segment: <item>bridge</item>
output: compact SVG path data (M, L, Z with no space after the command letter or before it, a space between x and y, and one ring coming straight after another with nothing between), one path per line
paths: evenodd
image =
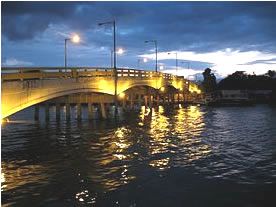
M118 95L118 99L122 98L123 106L128 100L132 105L137 96L131 95L136 90L135 95L140 94L146 98L145 103L160 102L159 94L164 97L164 102L175 101L175 94L177 101L185 101L185 94L200 94L200 90L197 85L187 80L182 76L177 76L165 73L134 69L117 68L116 72L113 68L93 67L12 67L1 68L1 119L5 118L28 107L47 101L78 94L91 94L91 103L95 103L95 100L108 103L112 103L116 102L115 93ZM99 95L105 95L113 98L99 98ZM140 104L140 95L137 102ZM168 95L166 100L165 92Z

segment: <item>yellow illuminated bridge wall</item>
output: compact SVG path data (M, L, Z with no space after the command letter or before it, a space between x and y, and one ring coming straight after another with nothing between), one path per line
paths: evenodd
M77 67L59 68L46 67L42 68L1 68L1 118L4 118L28 107L53 98L76 93L91 92L103 93L113 95L115 94L114 70L110 68L88 67ZM123 69L117 68L117 75L118 79L117 84L117 94L119 94L130 88L138 86L148 86L157 89L166 86L171 86L181 91L189 86L189 90L200 92L196 84L190 83L181 76L175 76L170 74L132 69Z

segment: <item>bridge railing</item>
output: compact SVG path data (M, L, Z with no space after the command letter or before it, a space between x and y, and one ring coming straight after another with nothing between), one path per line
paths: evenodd
M1 81L22 80L45 79L55 79L70 78L93 77L114 77L115 73L113 68L97 67L66 67L68 68L60 67L1 67ZM151 71L135 69L117 68L117 76L120 77L146 78L157 77L161 77L165 79L172 79L177 77L171 74Z

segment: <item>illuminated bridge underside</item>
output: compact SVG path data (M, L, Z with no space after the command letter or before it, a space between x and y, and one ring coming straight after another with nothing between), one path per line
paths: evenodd
M71 94L92 92L103 93L113 95L115 94L114 73L112 69L86 68L68 68L69 72L65 72L64 68L2 68L1 109L1 117L4 118L28 107L50 99ZM185 87L186 81L183 77L178 77L168 74L137 70L119 69L118 68L117 95L130 88L138 86L148 86L159 90L163 86L172 86L177 89L182 89Z

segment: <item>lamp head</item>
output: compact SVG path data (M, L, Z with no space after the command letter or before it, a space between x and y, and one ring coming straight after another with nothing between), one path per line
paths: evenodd
M117 51L118 54L123 54L124 52L125 51L121 48L120 47Z
M79 35L74 35L72 38L72 42L77 43L79 43L80 39Z

